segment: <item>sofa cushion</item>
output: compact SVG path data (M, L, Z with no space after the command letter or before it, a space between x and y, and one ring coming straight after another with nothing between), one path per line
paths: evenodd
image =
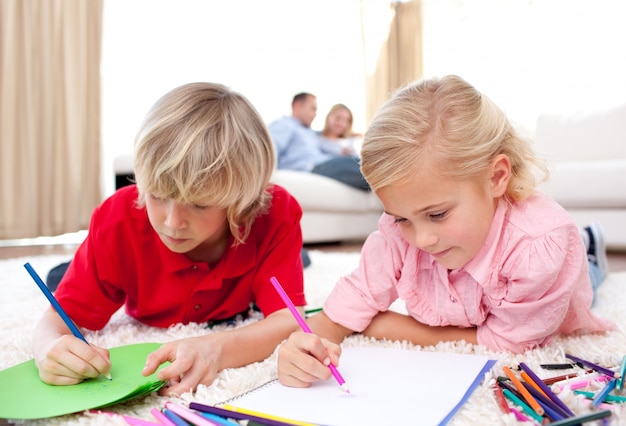
M297 199L303 210L311 212L364 213L370 212L383 213L382 205L374 193L353 188L345 184L324 176L305 172L286 170L275 170L271 181L283 187Z
M549 114L541 115L537 120L534 138L536 151L542 156L553 162L606 160L619 158L626 159L626 103L604 110L567 115Z
M542 185L541 189L551 196L565 208L581 208L592 209L596 208L611 209L626 209L626 162L626 158L621 159L598 161L575 161L564 163L554 163L549 181Z

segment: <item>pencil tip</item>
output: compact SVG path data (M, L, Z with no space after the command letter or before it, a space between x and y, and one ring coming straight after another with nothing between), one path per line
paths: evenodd
M106 373L108 374L105 374L105 376L108 380L112 380L112 377L110 373Z
M350 391L347 385L345 384L347 383L343 383L341 386L344 391L349 394L350 394Z

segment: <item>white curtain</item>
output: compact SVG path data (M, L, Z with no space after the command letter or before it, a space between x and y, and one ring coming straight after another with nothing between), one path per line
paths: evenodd
M87 228L92 209L101 201L100 186L100 62L102 15L102 0L0 0L0 239L25 238L73 232Z
M416 0L404 2L382 2L378 0L362 0L362 29L366 74L366 122L369 123L377 111L395 90L412 81L422 77L423 60L422 47L422 28L421 5L420 0Z

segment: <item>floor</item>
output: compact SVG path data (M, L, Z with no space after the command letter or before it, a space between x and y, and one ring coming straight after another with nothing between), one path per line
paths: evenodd
M61 244L41 244L34 242L30 245L0 245L0 260L17 257L25 257L41 255L62 254L71 254L77 249L77 244L72 242ZM345 243L323 244L315 244L305 246L310 250L319 250L329 252L356 252L360 251L362 242L349 242ZM608 259L609 271L614 272L626 271L626 251L621 251L617 252L609 252L607 255Z

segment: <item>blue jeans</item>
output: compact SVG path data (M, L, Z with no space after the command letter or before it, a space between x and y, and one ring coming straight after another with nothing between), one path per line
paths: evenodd
M339 157L333 158L315 166L311 171L313 173L328 177L336 180L361 190L368 191L370 190L369 185L361 173L360 168L360 160L358 157L350 156L343 156Z
M600 285L604 280L604 277L601 272L597 265L593 262L589 261L589 274L593 292L593 303L595 301L597 290Z

